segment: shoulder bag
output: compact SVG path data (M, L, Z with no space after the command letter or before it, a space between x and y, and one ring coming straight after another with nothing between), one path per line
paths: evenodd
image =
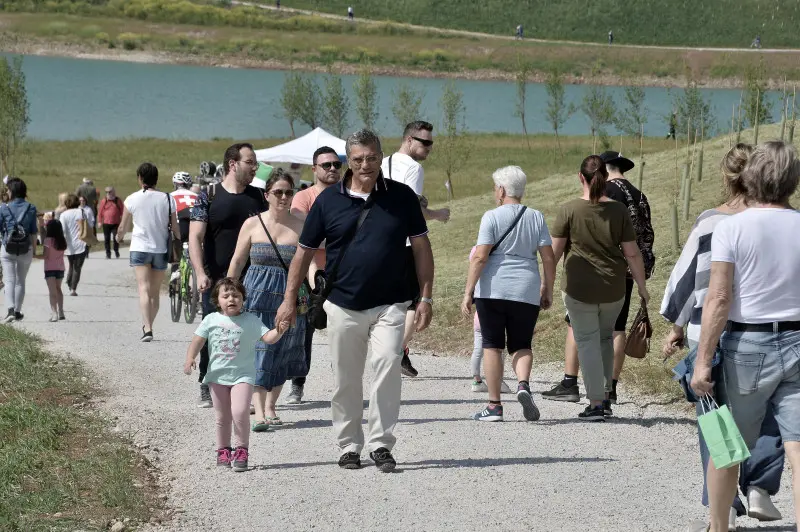
M176 263L180 262L182 255L182 244L180 239L174 237L172 229L172 224L171 195L165 193L168 204L168 223L167 227L168 231L167 240L167 263Z
M298 294L297 303L297 315L305 315L309 310L309 304L311 289L307 279L304 278ZM257 216L270 242L281 265L286 272L288 277L289 269L282 257L278 248L267 228L260 214Z
M78 221L79 227L79 234L78 238L88 246L91 246L97 243L97 239L94 233L93 229L88 222L85 211L82 207L78 207L81 213L81 220Z
M640 359L644 358L650 349L650 339L653 333L653 329L649 318L646 304L644 300L641 300L641 305L632 324L626 340L624 352L630 357Z
M518 224L527 208L527 206L522 205L521 209L507 229L497 242L494 244L489 253L489 255L493 254L497 250L499 246L506 238L514 228ZM474 291L473 289L472 301L475 301Z
M369 198L363 205L358 219L356 223L350 231L350 237L341 250L334 265L329 273L322 270L317 271L315 275L315 288L311 291L308 318L308 323L318 330L324 330L327 326L327 316L323 308L323 304L328 298L336 282L340 265L345 254L364 222L373 204L372 198Z

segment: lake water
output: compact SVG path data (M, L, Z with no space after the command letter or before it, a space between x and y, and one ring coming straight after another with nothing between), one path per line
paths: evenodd
M284 77L284 71L257 70L134 63L33 56L26 56L24 62L31 113L30 136L47 140L112 139L131 137L152 137L170 139L210 139L214 137L245 139L291 136L288 124L280 115L279 96ZM467 128L473 132L521 133L520 120L514 116L517 89L513 83L457 80L456 84L463 93L467 112ZM404 81L424 92L423 117L436 124L441 118L438 102L446 80L393 77L376 77L381 115L376 129L386 136L399 136L400 132L391 113L392 89ZM650 118L644 129L647 135L665 135L667 130L663 117L672 110L670 91L663 88L644 88ZM527 124L529 133L552 133L543 115L547 100L544 85L530 84L528 89ZM739 103L739 90L709 89L702 91L710 100L722 130L728 130L732 105ZM565 125L561 133L565 135L588 133L588 120L578 111ZM579 104L588 86L570 84L566 89L567 101ZM609 91L618 103L623 100L623 88L611 87ZM777 93L770 93L776 116L781 112ZM352 95L353 76L344 76L344 86ZM304 126L296 127L297 135L309 130ZM358 124L353 110L350 123Z

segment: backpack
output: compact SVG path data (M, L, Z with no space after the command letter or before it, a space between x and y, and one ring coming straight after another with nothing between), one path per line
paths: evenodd
M654 270L655 262L655 256L653 251L654 239L654 231L652 226L650 206L645 194L640 191L640 199L638 203L634 201L633 197L625 181L620 179L616 179L608 182L614 184L625 194L627 201L627 207L635 229L637 243L643 259L646 279L650 278Z
M29 204L27 208L21 212L21 214L14 220L13 213L7 204L3 204L11 215L14 224L9 231L8 221L4 219L4 236L3 243L7 253L17 255L25 255L30 251L31 243L30 236L21 223L23 219L32 206Z

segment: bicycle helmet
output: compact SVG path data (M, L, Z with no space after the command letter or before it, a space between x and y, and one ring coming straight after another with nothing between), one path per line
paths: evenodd
M187 172L179 171L174 174L172 178L173 185L191 186L192 182L192 176Z
M200 174L203 176L213 176L216 170L216 166L214 162L208 161L203 161L200 165Z
M216 168L216 172L214 176L219 179L224 179L225 175L224 169L224 165L221 165Z

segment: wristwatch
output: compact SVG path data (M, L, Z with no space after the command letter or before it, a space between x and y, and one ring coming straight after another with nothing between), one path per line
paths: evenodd
M431 298L424 297L420 297L420 300L418 300L422 303L426 303L432 306L433 302L433 299Z

